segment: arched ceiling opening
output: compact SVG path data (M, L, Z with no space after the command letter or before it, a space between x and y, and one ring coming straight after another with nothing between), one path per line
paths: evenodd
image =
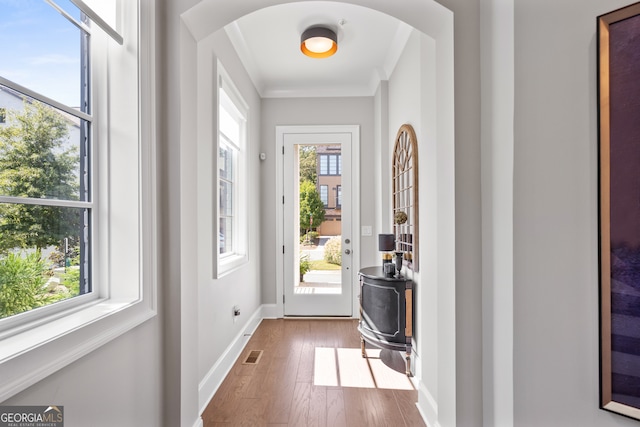
M182 15L183 21L197 42L220 30L226 31L260 95L264 97L372 96L381 80L386 80L393 70L413 28L437 40L451 29L452 18L451 12L435 1L411 0L398 4L378 0L324 1L309 0L293 2L273 0L215 1L204 0ZM305 57L299 50L300 35L309 25L327 25L338 33L338 53L330 58L318 59Z
M372 96L381 80L388 79L412 31L412 27L389 15L364 7L346 3L322 1L311 1L304 3L290 3L264 8L238 19L224 28L258 91L262 97L321 96ZM338 51L331 57L319 59L305 56L300 49L300 36L308 27L321 25L336 32L338 40Z

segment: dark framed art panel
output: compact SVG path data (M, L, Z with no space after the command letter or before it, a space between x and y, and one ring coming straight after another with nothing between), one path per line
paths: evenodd
M597 20L598 44L599 164L600 321L600 404L601 408L640 420L640 2L600 16Z

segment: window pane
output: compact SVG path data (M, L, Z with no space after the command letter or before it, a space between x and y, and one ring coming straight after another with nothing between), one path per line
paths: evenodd
M6 111L6 123L0 125L0 195L22 197L88 201L88 193L87 170L81 170L80 155L86 156L87 146L82 136L88 134L88 123L56 109L29 98L22 100L22 96L6 87L0 85L0 95L15 102ZM89 166L86 160L83 169ZM81 184L80 176L84 177Z
M332 175L336 175L337 173L337 158L335 155L331 155L330 157L329 155L329 174Z
M0 16L0 40L2 40L2 60L0 64L0 75L32 90L72 107L79 108L81 87L80 71L81 61L81 31L48 4L41 0L4 1L0 1L2 12ZM74 17L79 17L79 10L66 0L59 4ZM0 98L0 107L4 106Z
M323 175L327 175L328 173L328 162L327 155L320 155L320 174Z
M342 199L341 186L338 186L337 189L337 206L339 206L340 207L342 203L341 204Z
M84 239L88 213L87 209L0 203L0 318L9 316L47 305L91 291L89 287L85 248L89 245Z
M326 206L328 205L328 186L326 185L321 185L320 188L320 195L322 203Z
M230 182L220 180L220 216L233 216L233 184Z
M232 181L234 180L234 150L230 147L225 144L220 144L219 155L219 167L220 179Z
M54 0L55 4L59 6L61 8L71 16L78 21L82 20L81 19L81 11L69 0Z
M337 173L339 175L341 175L341 170L342 172L341 165L342 167L341 160L341 155L337 155L337 164L338 162Z
M229 253L233 253L233 219L229 217L221 217L220 220L219 238L220 246L220 253L223 254Z
M238 117L238 113L234 114L226 105L232 104L229 98L222 89L220 95L223 101L220 105L220 131L232 142L236 145L239 145L241 124Z
M239 139L240 128L238 123L233 119L225 109L221 109L220 116L220 129L223 134L231 141L238 143Z

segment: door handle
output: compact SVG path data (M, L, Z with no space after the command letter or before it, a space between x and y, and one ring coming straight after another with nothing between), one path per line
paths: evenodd
M347 249L343 252L348 255L351 254L351 250L349 249Z

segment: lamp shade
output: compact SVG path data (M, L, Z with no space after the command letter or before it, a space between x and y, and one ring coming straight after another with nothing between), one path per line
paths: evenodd
M395 235L393 234L379 234L378 237L378 250L381 251L393 251L395 248Z
M331 56L337 52L337 34L329 28L316 26L309 28L302 33L300 49L306 55L313 58L325 58Z

